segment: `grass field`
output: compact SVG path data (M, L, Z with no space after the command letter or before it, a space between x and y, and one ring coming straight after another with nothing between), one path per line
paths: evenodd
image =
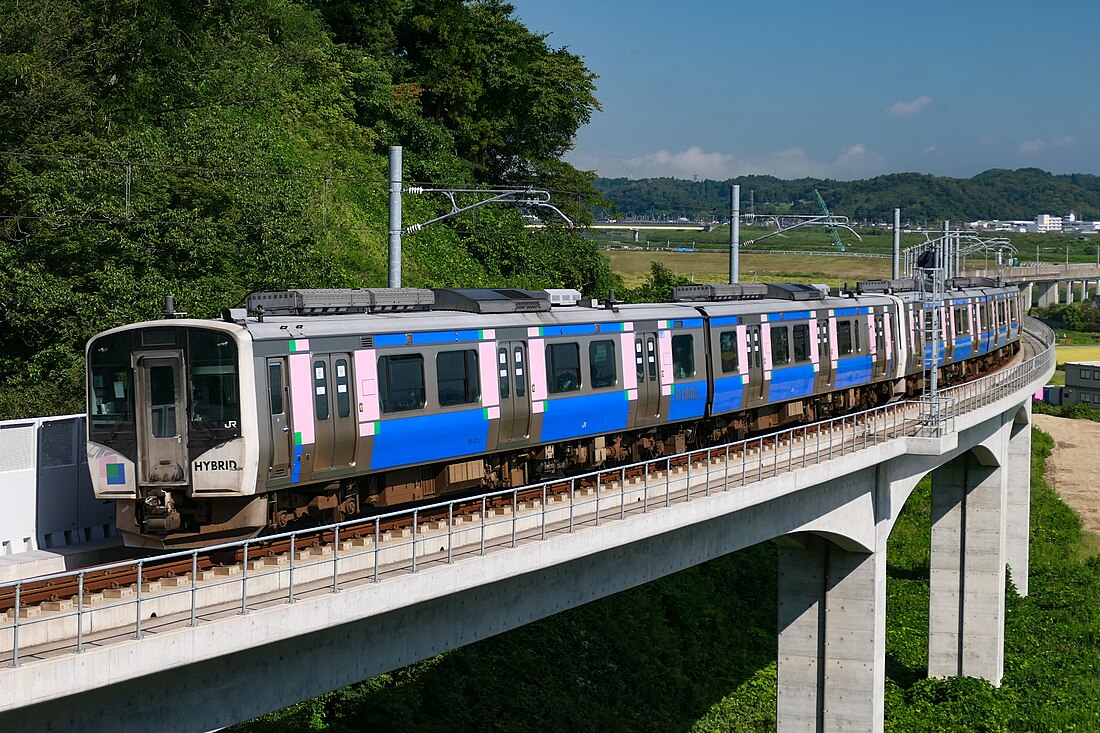
M742 253L740 259L741 282L790 282L823 283L833 286L865 280L890 277L890 261L886 259L868 259L837 257ZM658 261L675 273L691 278L696 282L728 283L729 259L727 252L674 252L654 250L608 250L603 253L609 257L612 270L620 275L628 287L635 287L644 281L650 272L650 262Z

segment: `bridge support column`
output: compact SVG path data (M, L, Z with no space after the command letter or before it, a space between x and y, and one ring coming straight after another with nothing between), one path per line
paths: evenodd
M1039 299L1038 306L1042 308L1057 304L1058 292L1058 285L1056 281L1051 282L1039 282Z
M778 684L778 729L781 733L835 731L883 731L884 721L886 561L885 550L871 554L848 551L815 535L803 534L779 539Z
M929 654L928 673L930 677L970 676L983 678L999 686L1003 673L1005 578L1005 531L1007 475L1002 458L1005 451L999 450L995 459L983 452L984 462L1002 465L985 466L972 449L933 471L931 556L930 564ZM1004 435L1003 429L993 438L1000 443Z
M1066 284L1066 305L1074 303L1074 289L1075 281L1067 281Z
M1005 546L1006 552L1006 563L1011 570L1013 582L1019 595L1028 596L1030 497L1030 463L1032 436L1031 431L1031 405L1029 400L1012 426L1008 443L1007 482L1007 514L1005 522L1006 534Z

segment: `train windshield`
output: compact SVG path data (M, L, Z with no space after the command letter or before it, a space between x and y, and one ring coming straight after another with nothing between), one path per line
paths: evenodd
M130 334L125 332L101 337L93 342L88 353L89 389L89 416L92 429L109 429L133 422L133 374L130 351Z
M188 357L191 395L190 418L192 422L229 429L236 428L240 423L239 382L237 368L237 348L231 336L222 332L202 330L191 330L188 334Z

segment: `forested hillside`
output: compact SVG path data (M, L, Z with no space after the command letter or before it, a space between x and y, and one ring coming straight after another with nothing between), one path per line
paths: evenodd
M1055 175L1037 169L989 170L966 180L913 173L890 174L864 180L846 181L812 179L782 180L769 176L746 176L725 181L694 181L666 178L632 180L598 178L595 184L614 206L599 211L601 215L647 217L729 218L731 185L741 185L742 213L749 213L751 199L754 213L820 213L813 190L818 189L832 212L860 222L892 222L894 208L901 208L904 221L928 225L945 219L957 222L984 219L1032 219L1040 213L1063 215L1072 212L1087 220L1100 219L1100 176L1085 174Z
M386 276L388 145L404 146L405 181L464 188L530 184L554 190L554 203L582 221L592 196L591 178L559 160L597 105L593 75L578 58L528 31L501 0L212 0L198 4L165 0L0 0L0 304L5 326L0 332L0 419L83 409L83 344L96 331L159 314L165 294L174 294L178 309L203 318L240 303L248 292L262 288L385 286ZM405 286L503 285L576 287L589 293L605 292L610 275L591 243L562 228L526 233L520 210L492 205L404 238ZM451 210L439 194L405 197L405 224L419 223Z

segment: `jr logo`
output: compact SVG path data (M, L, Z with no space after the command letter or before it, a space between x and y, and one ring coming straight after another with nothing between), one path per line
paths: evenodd
M227 460L225 461L195 461L193 465L195 471L241 471L235 460Z
M230 420L223 423L223 428L228 429L232 429L237 427L237 420Z

